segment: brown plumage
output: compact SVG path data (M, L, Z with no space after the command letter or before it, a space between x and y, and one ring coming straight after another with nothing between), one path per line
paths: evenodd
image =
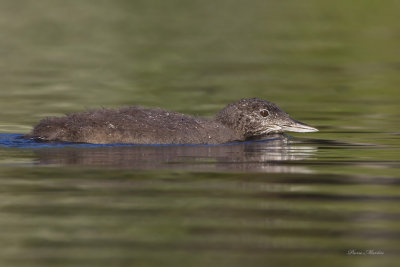
M243 99L227 106L212 119L202 118L156 108L126 107L118 109L103 109L71 114L63 117L49 117L41 120L26 138L35 138L46 141L58 141L77 142L101 144L112 143L159 144L218 144L242 140L261 135L286 131L316 131L316 129L293 120L276 105L264 100L254 98L250 99Z

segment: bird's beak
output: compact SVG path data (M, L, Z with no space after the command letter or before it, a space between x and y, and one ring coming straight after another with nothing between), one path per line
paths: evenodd
M295 120L291 119L288 123L284 125L280 125L280 126L283 131L300 132L316 132L319 130L315 128L303 123L299 122Z

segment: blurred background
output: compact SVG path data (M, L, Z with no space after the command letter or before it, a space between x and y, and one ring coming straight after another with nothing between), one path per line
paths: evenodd
M399 193L400 145L400 74L400 0L338 0L334 1L222 0L79 0L0 0L0 230L0 266L255 266L302 266L398 266L400 227ZM244 143L231 146L97 147L35 143L18 139L18 134L27 133L41 118L96 108L135 105L165 108L191 114L210 117L227 104L245 97L256 97L270 100L297 119L320 129L319 133L295 134L285 141ZM368 251L385 254L358 256L346 254Z
M260 97L276 103L295 117L322 125L334 125L338 114L344 114L340 119L340 126L354 126L355 121L367 127L379 127L382 115L388 119L398 115L400 68L400 25L397 15L400 9L399 1L316 1L240 1L185 1L181 0L161 1L154 0L146 1L105 1L101 0L73 1L46 0L36 1L4 1L0 2L0 132L26 133L43 116L56 115L93 108L129 105L158 106L199 115L211 116L226 104L244 97Z

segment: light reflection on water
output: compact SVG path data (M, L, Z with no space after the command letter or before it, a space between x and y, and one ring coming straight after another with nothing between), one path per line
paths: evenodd
M295 138L283 135L268 139L225 145L159 145L98 145L51 143L41 143L31 140L20 139L20 135L2 134L0 138L1 159L26 159L19 164L17 160L1 163L0 196L3 200L1 210L7 217L0 217L3 244L14 249L0 251L0 258L3 263L19 266L35 260L40 267L55 263L92 266L139 262L155 266L167 261L171 266L179 264L201 266L204 258L212 258L213 264L236 263L240 265L250 262L256 265L272 262L278 264L291 262L285 255L293 257L306 266L310 258L323 261L327 258L341 262L350 250L364 251L369 250L383 251L390 258L376 261L388 263L400 254L396 245L400 236L399 225L400 220L398 188L400 184L398 177L375 175L367 171L359 172L359 168L368 168L369 162L363 159L349 160L339 154L335 156L330 151L365 151L377 149L373 144L354 144L332 140ZM382 168L396 168L393 162L383 160L379 164ZM13 250L24 252L24 257L17 257ZM358 263L358 258L345 260ZM345 167L346 173L339 172Z
M0 4L0 242L0 266L263 266L398 266L400 230L399 189L400 182L399 44L398 1L321 1L315 0L293 1L179 1L112 1L2 0ZM33 142L8 133L27 133L41 118L94 108L138 105L163 108L195 115L211 117L227 104L244 97L258 97L278 104L293 117L317 127L321 132L258 142L249 142L220 146L106 146ZM379 256L347 256L350 250L360 251L373 250L385 252Z
M281 165L280 162L287 162L307 159L313 156L318 149L315 147L298 145L294 146L290 145L292 141L285 135L272 136L267 139L217 145L140 145L118 144L104 145L61 143L46 143L23 139L21 134L2 134L0 138L0 145L8 147L15 147L23 149L32 148L35 156L34 162L45 165L57 165L66 166L70 165L121 168L140 170L176 169L180 170L215 171L244 172L242 171L283 173L287 172L302 173L311 173L306 167Z

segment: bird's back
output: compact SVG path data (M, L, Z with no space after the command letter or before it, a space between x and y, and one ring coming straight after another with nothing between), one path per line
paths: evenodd
M30 136L50 141L52 140L74 142L95 143L99 144L116 143L157 144L211 144L224 143L240 139L234 131L215 121L160 109L146 109L138 107L127 107L116 110L110 109L103 109L71 114L64 117L51 117L43 119L31 132Z

